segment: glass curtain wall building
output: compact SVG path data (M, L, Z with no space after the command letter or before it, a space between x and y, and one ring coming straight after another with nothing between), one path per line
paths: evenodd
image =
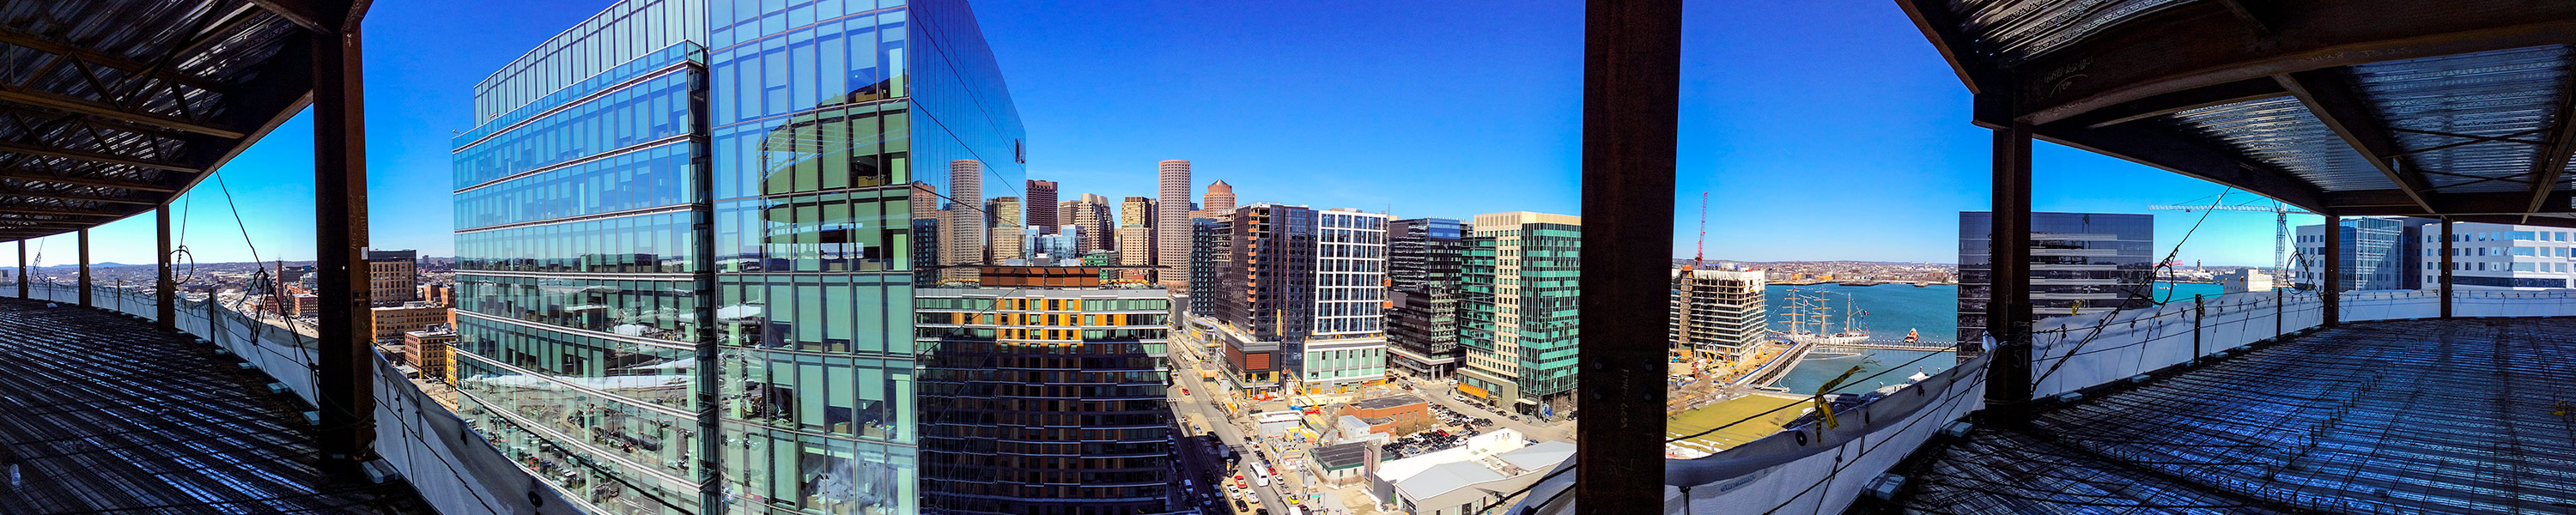
M1460 391L1477 400L1520 414L1557 418L1572 412L1578 337L1577 306L1581 222L1580 217L1530 212L1482 214L1473 218L1472 231L1463 242L1461 313L1459 339L1465 358L1456 375Z
M2033 212L2030 217L2031 247L2032 310L2039 318L2070 313L2087 313L2149 306L2155 258L2153 215L2131 214ZM1991 212L1961 212L1960 217L1960 240L1957 342L1977 342L1983 338L1987 319L1985 310L1993 289L1990 252ZM1960 345L1959 360L1973 359L1975 345Z
M609 513L873 514L919 512L913 290L943 277L968 279L987 257L982 208L991 197L1015 196L1024 174L1023 129L971 11L962 1L626 0L533 50L476 87L478 129L457 138L458 380L469 417L549 482Z
M1403 371L1416 377L1439 378L1448 376L1457 366L1457 298L1464 225L1459 220L1436 218L1418 218L1392 221L1389 226L1389 289L1391 299L1388 320L1390 369Z
M2398 217L2357 217L2341 219L2342 248L2340 291L2403 290L2417 289L2423 285L2423 268L2419 265L2425 254L2418 252L2417 242L2422 240L2420 232L2433 220ZM2323 272L2323 225L2306 225L2295 228L2299 258L2294 260L2296 288L2309 290L2318 289ZM2432 227L2434 236L2438 236L2439 227ZM2434 271L2436 278L2434 287L2438 287L2438 271Z

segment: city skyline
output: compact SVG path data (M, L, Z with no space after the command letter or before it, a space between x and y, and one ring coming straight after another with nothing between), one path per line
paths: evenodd
M1056 11L1031 2L995 1L976 4L991 24L997 58L1009 69L1032 136L1029 179L1057 182L1062 197L1155 195L1155 161L1192 160L1194 197L1220 178L1239 188L1241 204L1264 201L1382 211L1400 218L1466 216L1504 210L1577 213L1579 12L1572 4L1458 17L1445 5L1408 5L1355 14L1319 42L1280 7L1237 9L1161 4ZM1966 124L1964 93L1900 13L1874 8L1829 9L1700 3L1686 11L1685 97L1674 256L1688 257L1697 235L1697 192L1712 191L1708 254L1753 261L1852 259L1940 262L1953 253L1947 213L1983 208L1986 134ZM415 194L445 190L449 137L474 125L466 88L524 50L613 2L601 0L522 8L513 3L471 0L435 6L389 2L369 16L370 183L375 245L449 257L454 223L444 196ZM310 114L295 117L221 170L262 259L310 260L311 205L258 200L310 197ZM2141 213L2150 204L2179 203L2218 192L2215 185L2069 148L2041 143L2034 153L2038 210ZM2270 219L2215 215L2182 251L2182 260L2232 265L2269 263ZM189 247L204 261L251 261L220 190L200 188L183 197ZM149 216L114 222L93 231L95 261L151 262ZM1527 35L1461 46L1438 35L1482 31ZM2158 217L2159 234L2183 234L2199 217L2170 213ZM1861 127L1853 138L1807 139L1800 128ZM1189 70L1186 74L1095 74L1092 67ZM1385 83L1443 84L1442 92L1380 91ZM1716 80L1726 73L1794 78L1766 84ZM1805 224L1774 224L1768 213L1808 216ZM991 186L997 196L1026 196L1016 184ZM459 17L454 12L512 12L509 17ZM1136 26L1133 31L1085 31L1103 25ZM46 253L46 263L68 262L68 253ZM1425 26L1419 31L1371 30L1392 26ZM1715 19L1722 10L1752 23ZM49 248L63 234L30 242ZM1495 101L1526 109L1487 109Z

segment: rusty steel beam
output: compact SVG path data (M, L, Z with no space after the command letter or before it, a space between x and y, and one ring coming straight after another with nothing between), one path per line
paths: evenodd
M368 245L367 191L361 46L361 36L354 25L335 32L315 32L304 35L311 43L315 171L317 294L321 297L316 386L322 431L319 441L323 469L354 472L360 464L374 459L374 377L376 364L367 323L371 301L363 250Z
M165 205L156 209L156 278L154 290L157 300L155 308L155 328L167 331L175 328L175 311L178 298L172 260L173 251L170 209Z
M2324 216L2322 231L2322 277L2319 282L2322 302L2322 327L2333 328L2340 325L2340 296L2342 289L2342 263L2341 254L2344 250L2340 238L2342 233L2340 216L2329 214Z
M1982 93L1980 78L1992 75L1992 70L1981 62L1962 58L1975 53L1971 45L1974 39L1960 31L1960 21L1949 9L1948 2L1939 0L1895 0L1897 4L1951 66L1953 71L1972 94Z
M1664 482L1663 440L1666 404L1664 327L1669 313L1669 260L1660 252L1612 252L1607 248L1670 248L1673 234L1682 47L1682 0L1591 0L1586 3L1582 127L1582 208L1586 246L1605 250L1581 252L1578 316L1587 321L1579 342L1577 381L1577 445L1584 450L1575 456L1575 513L1586 515L1641 513L1662 510Z
M2013 118L2044 124L2136 99L2262 77L2342 66L2571 42L2576 30L2576 3L2509 0L2463 0L2447 2L2404 0L2283 0L2263 3L2263 24L2249 24L2226 2L2183 3L2108 27L2076 43L2012 65L2022 80L2010 87L2019 93L2010 106Z
M92 260L91 255L90 232L86 228L77 230L77 284L78 288L77 297L77 305L86 307L92 305L92 298L93 276L90 264Z
M2440 236L2438 289L2441 298L2439 305L2439 317L2443 319L2453 318L2454 258L2455 222L2446 217L2437 224L2441 226Z
M119 198L75 195L67 195L56 193L0 190L0 197L7 197L11 196L85 202L114 203L150 206L159 205L165 202L160 200ZM124 213L128 215L133 213Z
M2264 78L2239 81L2214 86L2158 95L2122 103L2057 122L2060 125L2080 125L2090 128L2099 128L2196 109L2286 96L2291 94L2273 79Z
M2407 169L2408 159L2398 156L2403 153L2393 134L2343 72L2329 69L2277 75L2273 78L2301 101L2314 117L2339 136L2355 152L2362 156L2416 204L2429 212L2437 212L2436 206L2426 198L2435 191L2420 172Z
M1986 401L1992 415L2003 421L2019 421L2033 394L2030 329L2034 319L2030 293L2031 251L2031 219L2032 126L2017 122L2007 128L1994 131L1991 176L1992 181L1989 235L1990 292L1986 310L1986 331L1997 344L1987 370Z

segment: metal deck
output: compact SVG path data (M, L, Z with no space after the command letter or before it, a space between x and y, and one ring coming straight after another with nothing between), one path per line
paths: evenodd
M2576 361L2576 319L2492 319L2373 322L2325 330L2142 385L2042 411L2025 430L1981 426L1961 437L1937 439L1911 463L1892 472L1912 478L1890 509L1912 513L2576 513L2576 405Z
M150 322L105 311L17 299L0 299L0 514L134 513L139 514L256 513L343 513L388 514L433 513L407 483L372 484L359 477L328 477L315 467L317 429L304 418L305 404L291 393L272 393L268 376L183 334L154 330Z

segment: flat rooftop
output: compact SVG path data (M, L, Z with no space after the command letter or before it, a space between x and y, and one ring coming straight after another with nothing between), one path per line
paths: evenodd
M267 375L242 368L191 337L153 329L152 323L99 310L11 298L0 300L0 415L0 464L16 464L17 485L0 482L0 514L129 513L346 513L389 514L434 513L407 483L369 484L362 478L332 478L315 467L317 429L305 421L300 401L287 394L269 394Z
M1396 395L1393 396L1365 399L1354 402L1352 406L1362 409L1384 409L1416 404L1423 404L1427 402L1422 398L1412 395Z
M1936 438L1896 473L1911 478L1892 504L1903 512L1955 514L2058 513L2576 513L2576 425L2576 388L2576 319L2462 319L2354 323L2262 348L2197 369L2079 402L2045 409L2028 429L1981 426L1961 438Z

